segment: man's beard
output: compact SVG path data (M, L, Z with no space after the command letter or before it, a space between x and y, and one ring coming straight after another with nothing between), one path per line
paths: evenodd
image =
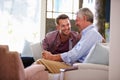
M64 36L68 36L70 34L70 30L69 33L66 34L60 30L59 33Z
M70 32L70 30L68 34L68 31L66 35L66 31L65 33L63 32L60 33L65 36L69 36Z

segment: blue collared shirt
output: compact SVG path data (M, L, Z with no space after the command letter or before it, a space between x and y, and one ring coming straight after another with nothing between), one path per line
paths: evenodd
M60 54L62 59L65 63L70 64L70 65L77 61L82 62L83 62L85 58L88 54L93 45L94 45L99 42L103 42L102 41L103 38L93 25L91 25L89 26L82 31L82 36L78 43L74 46L74 48L67 52L61 53L63 54Z

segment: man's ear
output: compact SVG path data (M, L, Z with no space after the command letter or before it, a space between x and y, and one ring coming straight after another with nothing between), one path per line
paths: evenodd
M83 16L83 19L86 20L87 20L87 16Z

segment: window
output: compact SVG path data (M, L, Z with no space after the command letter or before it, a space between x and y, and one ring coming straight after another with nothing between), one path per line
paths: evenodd
M39 41L40 35L40 30L39 32L40 24L40 20L39 22L40 16L40 4L39 0L0 0L0 44L5 44L9 45L10 50L15 50L19 52L21 52L24 44L24 41L27 40L31 42L35 42Z
M79 8L79 0L47 0L47 18L56 18L59 14L63 13L67 14L70 18L71 19L75 19L75 14L76 12Z

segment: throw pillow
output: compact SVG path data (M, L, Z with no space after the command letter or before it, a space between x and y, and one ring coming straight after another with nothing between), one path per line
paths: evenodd
M33 54L30 46L31 44L29 41L25 40L23 49L21 53L21 57L33 57Z
M31 48L33 55L33 57L35 61L41 58L42 58L42 50L43 52L42 43L40 42L36 42L38 43L31 44Z
M90 51L85 60L84 59L84 63L93 63L98 64L109 65L109 47L108 43L97 43Z

